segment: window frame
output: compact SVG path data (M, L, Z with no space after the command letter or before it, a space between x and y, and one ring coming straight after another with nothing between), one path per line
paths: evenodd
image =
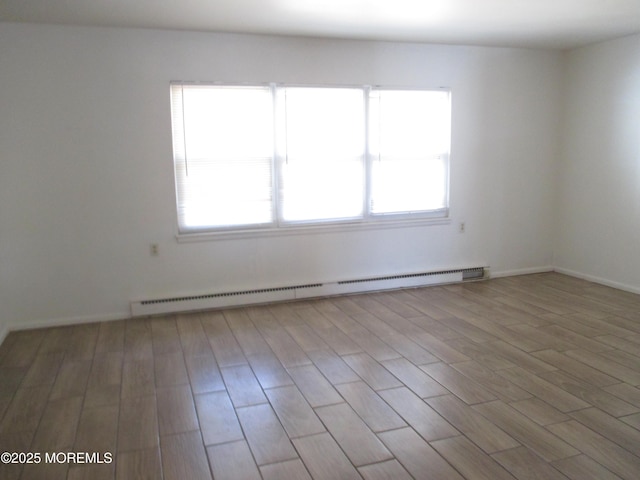
M362 216L303 220L288 220L284 218L280 190L283 171L282 167L286 162L278 148L277 140L274 157L274 174L278 189L274 196L277 204L275 209L274 228L283 229L309 227L327 225L340 225L358 223L367 215L366 206L367 192L366 188L367 176L367 156L366 145L363 144L362 155L362 205ZM362 96L363 106L362 114L363 128L363 142L367 137L367 120L366 116L367 110L367 92L362 85L333 85L311 84L272 84L273 88L274 108L274 116L286 115L278 103L280 96L278 90L297 89L313 89L358 90ZM278 126L278 119L274 124L275 130L273 136L277 139L279 134L277 130Z
M367 149L366 153L368 190L366 199L367 205L366 214L375 221L387 221L384 219L407 219L448 217L449 213L450 165L451 137L451 121L452 113L451 90L443 87L437 88L402 88L381 86L367 87L366 93L368 98L367 105L367 127L369 127L371 118L369 108L371 104L371 93L376 91L383 92L445 92L447 95L448 111L448 115L445 120L447 123L447 136L446 141L447 149L438 156L443 156L445 166L443 174L444 190L444 207L435 209L410 211L382 212L376 213L371 203L374 199L372 190L373 170L373 164L380 160L369 150L371 134L368 130L366 139ZM428 154L425 159L429 157Z
M176 237L179 243L224 239L247 238L295 235L303 234L402 228L430 225L451 224L450 211L450 171L452 120L452 89L444 87L406 87L339 84L239 83L199 82L171 81L170 86L172 90L174 86L187 87L244 87L269 88L272 94L274 151L271 160L271 165L273 218L270 223L181 229L178 214L180 199L178 195L178 182L174 141L175 135L173 100L170 93L172 140L172 163L174 178ZM341 219L289 221L283 220L280 201L281 164L282 160L277 148L278 101L278 89L297 88L357 89L362 91L364 101L363 174L363 212L361 217L353 217ZM411 212L373 213L371 208L372 182L372 165L376 160L370 152L370 118L369 114L370 94L372 90L388 91L435 91L448 93L449 107L447 148L444 174L445 204L444 208Z

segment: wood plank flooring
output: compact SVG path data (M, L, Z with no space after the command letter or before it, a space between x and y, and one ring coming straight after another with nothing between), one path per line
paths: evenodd
M367 294L225 310L14 332L0 345L0 452L39 452L44 460L37 464L0 464L0 479L324 479L610 479L640 479L640 296L558 274L548 273L463 284ZM111 453L112 463L44 463L45 452Z

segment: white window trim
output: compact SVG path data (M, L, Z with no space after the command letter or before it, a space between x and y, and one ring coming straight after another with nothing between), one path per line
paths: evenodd
M362 218L338 220L318 221L284 222L277 216L272 224L261 226L234 226L210 230L181 232L176 217L175 228L175 237L178 243L192 243L219 240L278 237L284 236L379 230L445 225L451 224L450 207L450 160L451 154L450 149L447 156L446 183L446 208L430 211L374 214L368 208L364 209ZM367 97L372 89L388 90L445 91L451 95L451 89L447 87L402 87L382 85L325 84L233 83L186 81L171 81L171 85L249 86L277 88L298 87L337 88L361 88ZM370 170L370 164L373 160L369 152L368 139L369 121L365 125L366 130L365 153L366 170ZM366 205L370 197L370 175L365 176L365 193L363 201ZM277 202L278 175L274 172L274 189L273 202ZM278 158L274 155L272 168L274 168ZM365 114L368 119L368 102L365 102L366 110ZM175 173L175 165L172 153L172 168ZM175 201L177 206L177 191Z
M428 226L448 225L452 223L448 210L446 216L426 218L396 219L354 222L327 222L322 224L286 226L280 227L271 227L247 229L234 229L185 233L176 233L175 237L179 243L190 243L220 240L247 239L252 238L265 238L296 235L323 234L346 232L351 232L405 228L414 228Z

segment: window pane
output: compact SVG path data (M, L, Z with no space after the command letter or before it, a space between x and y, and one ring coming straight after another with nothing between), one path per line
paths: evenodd
M444 209L447 205L448 161L450 118L449 93L444 91L411 91L372 90L370 98L370 115L369 148L372 159L371 170L371 212L375 214L421 212Z
M246 160L199 162L189 166L189 176L185 175L180 189L182 226L187 230L201 227L217 227L268 223L272 221L271 182L271 159L250 159Z
M284 221L304 221L338 219L361 217L363 213L364 175L364 97L362 89L332 88L286 88L281 91L278 102L283 130L279 138L279 151L283 160L281 171L281 199L282 217Z
M272 176L273 132L273 112L270 88L247 87L184 86L172 88L173 104L174 152L176 172L179 223L181 231L233 226L271 223L273 219Z
M184 88L184 116L187 157L191 161L214 158L223 159L260 157L271 156L273 148L272 139L273 135L272 122L273 111L270 88L241 87L191 86Z
M372 197L371 208L373 214L388 213L399 213L436 210L446 208L446 164L441 158L429 160L423 160L399 159L374 161L372 165Z
M321 220L328 219L352 218L361 216L363 209L363 184L362 157L354 159L327 159L321 162L312 162L308 158L294 159L290 158L288 163L283 165L282 172L282 183L286 186L283 195L283 219L287 221Z

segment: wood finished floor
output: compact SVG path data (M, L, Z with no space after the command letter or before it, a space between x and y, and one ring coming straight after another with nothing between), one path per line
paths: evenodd
M473 283L188 314L10 333L0 348L0 452L111 452L114 458L111 464L62 464L0 465L0 479L277 479L575 479L640 479L640 296L557 274L539 274Z

